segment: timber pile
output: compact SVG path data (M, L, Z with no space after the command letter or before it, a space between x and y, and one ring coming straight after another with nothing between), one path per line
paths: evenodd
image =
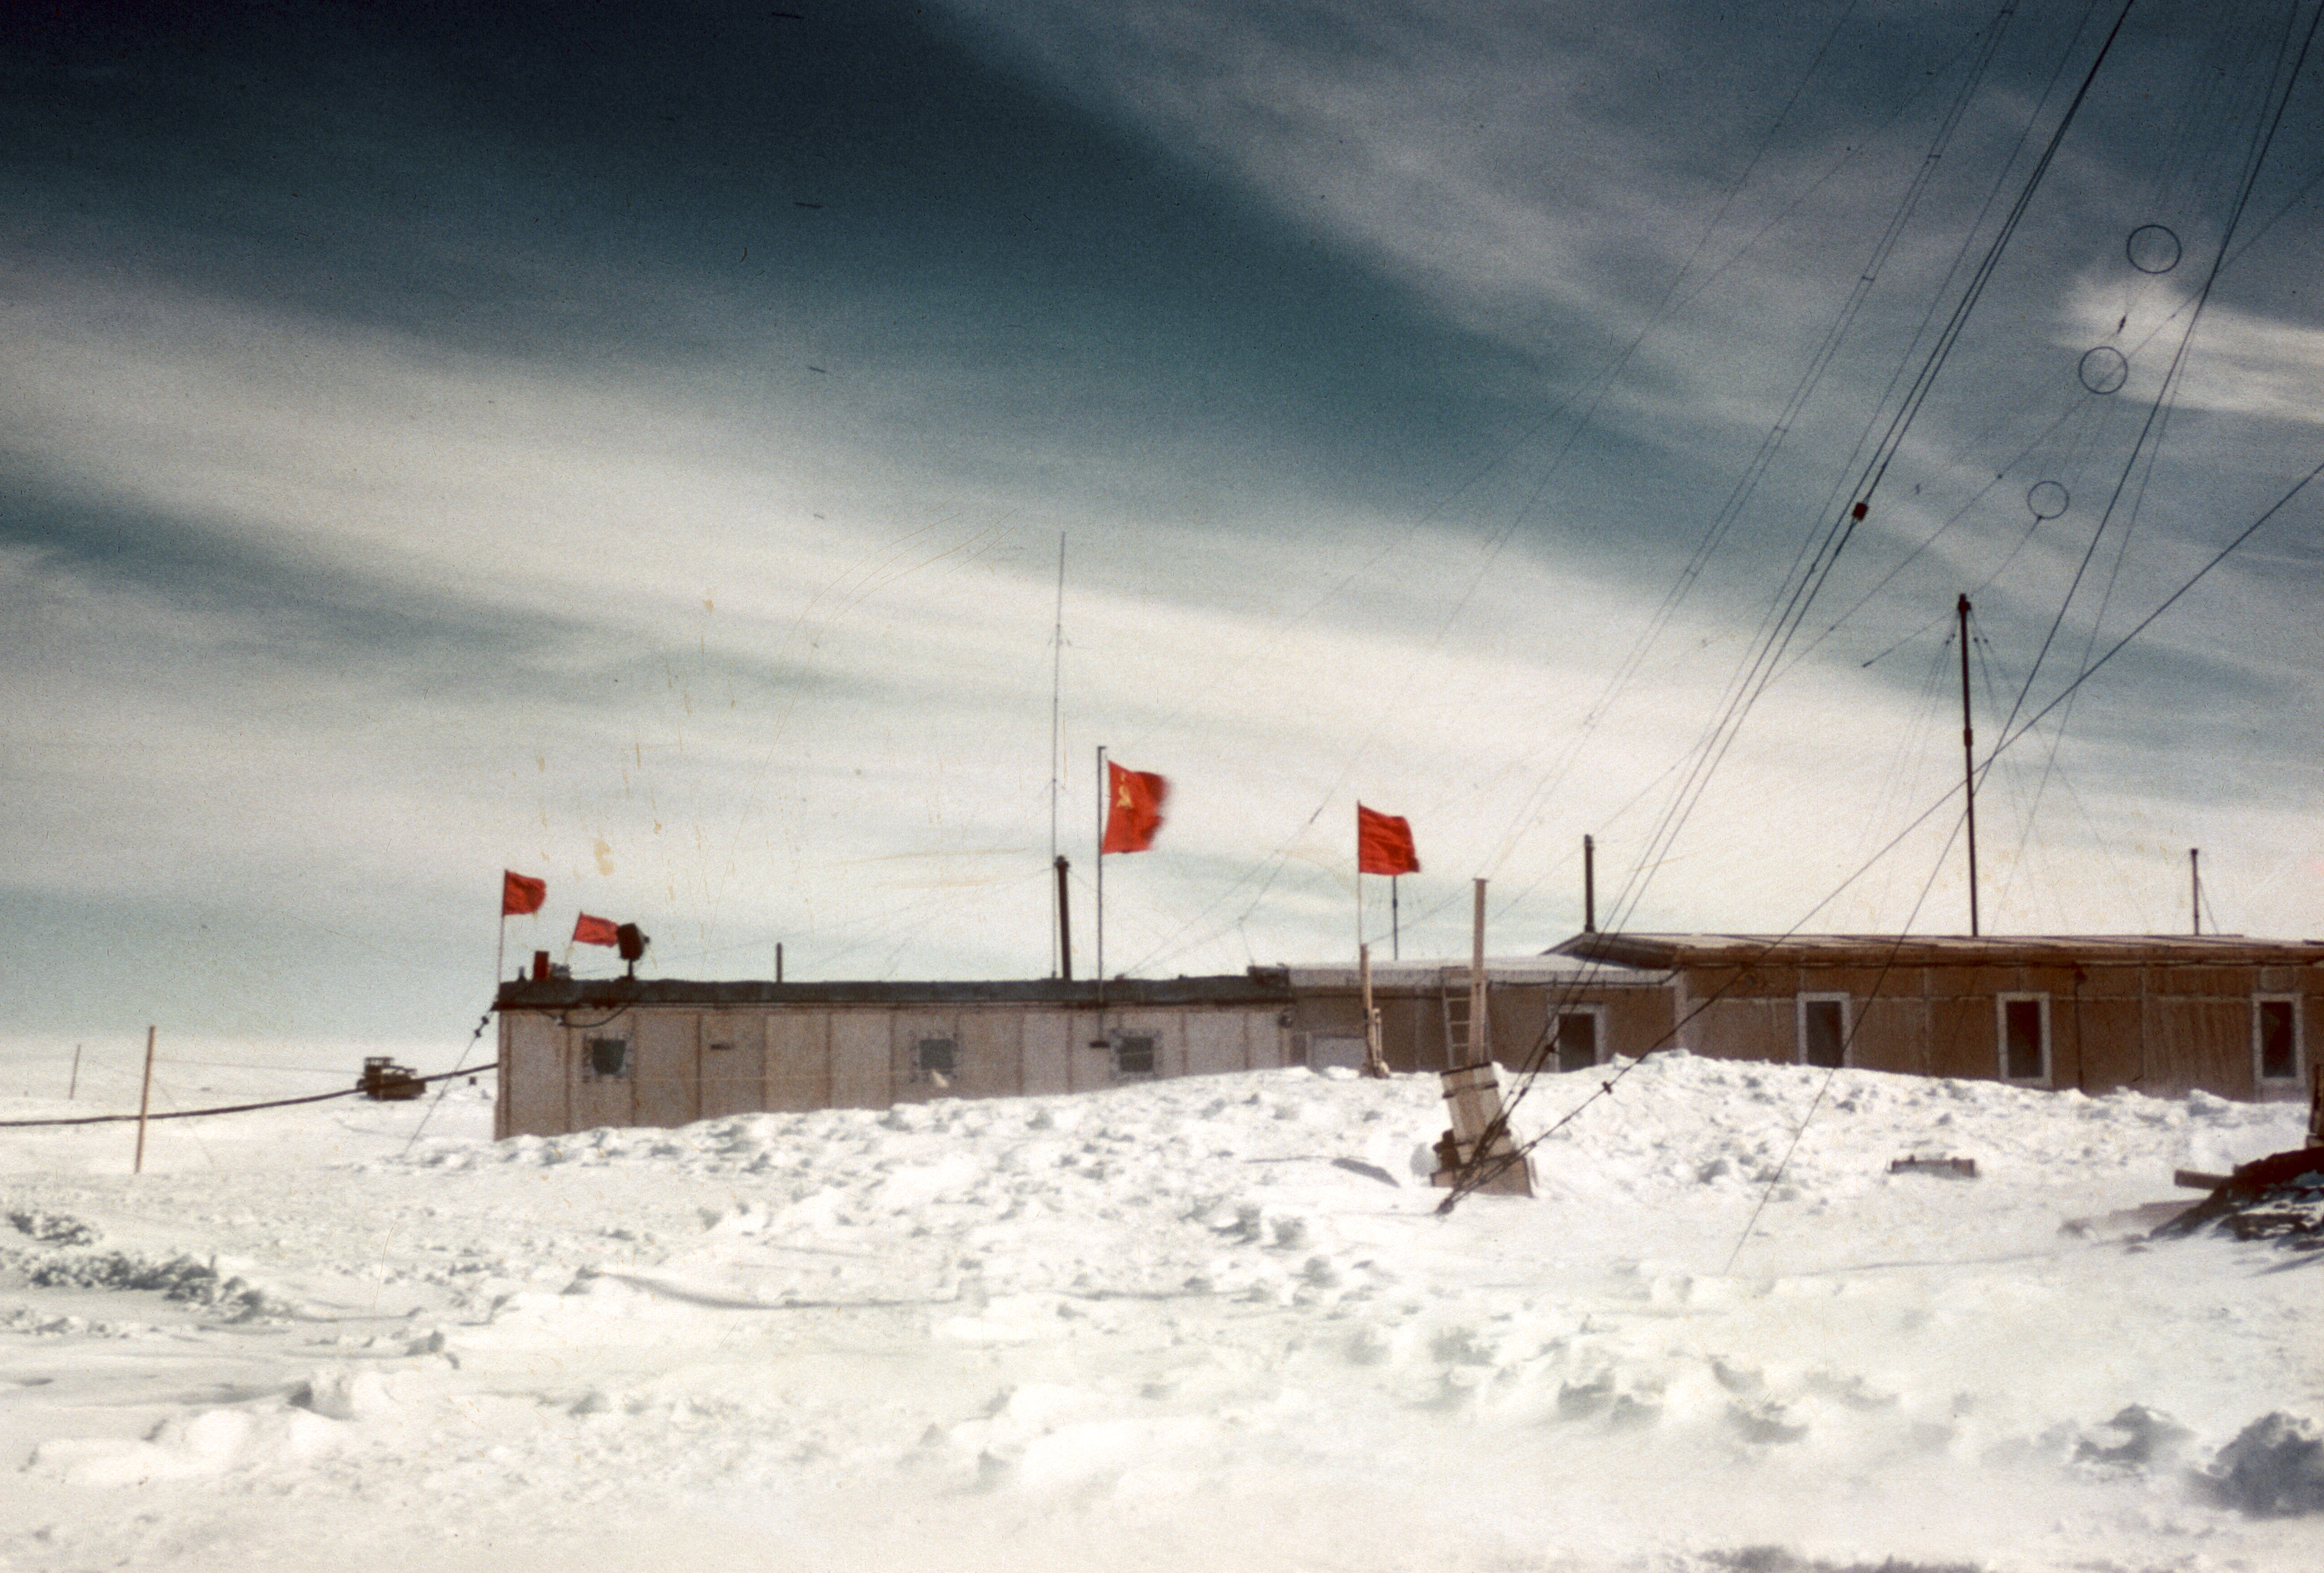
M2273 1239L2293 1250L2324 1249L2324 1144L2273 1154L2237 1167L2203 1200L2154 1231L2157 1237L2181 1237L2209 1228L2243 1240Z

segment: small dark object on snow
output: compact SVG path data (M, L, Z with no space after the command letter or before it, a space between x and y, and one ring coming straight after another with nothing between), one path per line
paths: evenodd
M2187 1236L2215 1223L2244 1240L2278 1237L2293 1248L2324 1248L2324 1145L2313 1145L2270 1155L2239 1166L2205 1199L2154 1231L2156 1238Z
M1956 1157L1926 1157L1916 1155L1908 1155L1893 1160L1889 1167L1889 1173L1917 1173L1932 1174L1945 1178L1969 1179L1977 1177L1977 1166L1974 1158Z
M2178 1187L2209 1191L2229 1182L2233 1176L2179 1168L2173 1172L2173 1184Z
M389 1057L366 1057L357 1089L374 1100L412 1100L423 1096L425 1086L417 1071L395 1063Z

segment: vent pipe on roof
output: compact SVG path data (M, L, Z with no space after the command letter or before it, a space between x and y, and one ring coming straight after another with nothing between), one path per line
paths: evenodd
M2200 849L2190 848L2191 915L2192 918L2192 934L2198 936L2201 935L2201 901L2199 859Z
M1585 834L1583 841L1584 914L1583 933L1596 933L1594 890L1594 841L1591 835Z

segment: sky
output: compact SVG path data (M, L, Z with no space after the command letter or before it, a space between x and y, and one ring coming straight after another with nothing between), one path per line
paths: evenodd
M658 977L821 979L1042 977L1056 968L1053 849L1070 858L1076 972L1095 968L1095 750L1173 784L1154 850L1106 860L1103 969L1149 977L1341 958L1358 943L1355 803L1411 819L1423 873L1364 883L1362 934L1413 954L1466 954L1472 879L1488 878L1491 950L1540 951L1582 927L1582 838L1596 838L1600 925L1655 930L1966 931L1956 597L1969 595L1981 915L1987 932L2184 932L2200 847L2207 928L2292 938L2324 933L2317 622L2324 325L2310 283L2324 160L2324 60L2303 54L2317 4L1737 6L1082 3L738 5L59 5L0 39L0 770L6 779L0 1033L130 1041L143 1026L247 1040L465 1039L489 999L503 868L548 880L544 910L506 924L507 970L535 949L607 976L612 952L566 944L577 912L641 924Z

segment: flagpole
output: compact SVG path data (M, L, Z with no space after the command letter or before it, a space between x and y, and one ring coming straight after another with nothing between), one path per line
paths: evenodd
M1070 980L1070 940L1066 904L1065 864L1059 849L1059 802L1064 765L1061 695L1062 688L1063 600L1065 590L1066 533L1059 531L1058 571L1053 641L1052 733L1049 758L1051 775L1049 795L1051 864L1058 869L1056 940L1056 952L1061 976Z
M1400 959L1400 915L1398 903L1398 876L1391 876L1392 952L1392 959Z
M1103 960L1103 868L1104 842L1110 796L1106 765L1106 747L1101 744L1096 750L1097 802L1096 838L1095 961L1094 972L1102 999L1105 977Z

